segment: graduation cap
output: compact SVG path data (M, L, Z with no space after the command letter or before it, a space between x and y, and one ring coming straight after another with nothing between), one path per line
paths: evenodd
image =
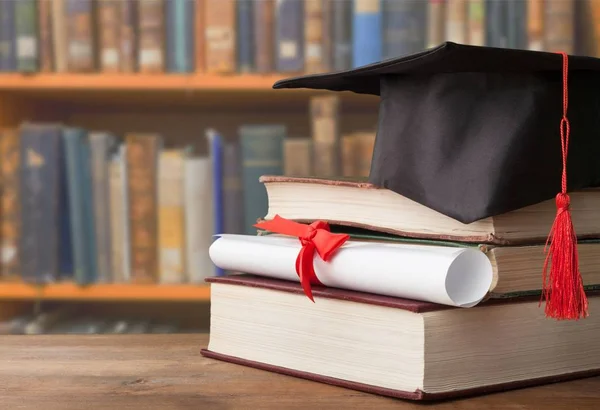
M369 180L373 184L389 189L463 223L468 223L554 198L557 202L557 217L549 236L550 246L547 262L552 261L549 277L544 266L544 293L547 299L546 313L555 318L577 318L587 315L587 303L578 269L576 241L570 217L568 190L600 186L600 59L557 53L463 45L447 42L437 47L414 54L387 60L344 71L295 77L278 81L273 88L306 88L380 95L378 127Z

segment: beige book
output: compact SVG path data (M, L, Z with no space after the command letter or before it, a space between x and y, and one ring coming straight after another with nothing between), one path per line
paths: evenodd
M340 151L339 147L340 133L339 115L340 109L340 100L338 96L328 95L326 96L316 96L311 98L310 105L310 116L312 132L313 148L313 174L320 177L330 177L339 175L341 171Z
M312 173L312 141L308 138L288 138L284 140L284 174L288 176L310 176Z
M52 37L54 68L56 72L63 73L67 71L67 62L68 58L67 51L67 37L66 6L66 0L53 0L51 13L52 15Z
M116 283L123 283L127 281L124 268L124 255L125 249L124 236L124 232L126 228L124 214L124 201L123 194L124 176L122 171L123 165L123 158L120 156L115 156L110 160L109 167L110 210L110 222L111 228L110 232L111 240L111 262L112 280Z
M164 283L181 283L186 282L185 267L184 199L184 169L185 153L181 150L166 150L160 153L158 176L158 201L159 213L158 224L159 246L159 282Z

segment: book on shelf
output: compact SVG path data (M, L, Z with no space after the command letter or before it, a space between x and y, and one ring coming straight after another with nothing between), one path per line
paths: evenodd
M0 29L0 70L34 72L96 72L195 73L210 72L219 74L285 72L315 73L346 69L382 59L406 55L450 41L474 45L484 45L536 50L560 50L585 55L598 55L597 41L599 26L591 18L598 8L594 1L482 0L358 0L354 1L314 0L134 0L113 1L69 0L44 1L25 0L17 2L3 1L0 13L5 22Z

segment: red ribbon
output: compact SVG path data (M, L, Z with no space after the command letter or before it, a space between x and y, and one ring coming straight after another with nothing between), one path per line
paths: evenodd
M277 215L271 220L260 222L254 225L257 228L280 234L298 237L302 245L302 247L297 257L295 267L305 294L310 300L314 302L311 285L322 285L315 273L313 263L314 254L316 249L319 256L326 262L330 261L335 251L339 248L349 239L349 235L345 234L337 234L331 233L328 223L321 221L316 221L308 225L288 220Z

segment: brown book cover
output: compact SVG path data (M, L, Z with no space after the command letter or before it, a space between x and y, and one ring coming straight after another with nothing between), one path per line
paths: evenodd
M206 65L206 54L205 47L206 49L205 26L205 0L196 0L195 7L195 51L196 55L195 62L196 71L201 72L205 71Z
M138 3L138 32L139 36L138 57L139 71L147 73L158 73L164 71L165 61L165 46L164 25L165 17L163 0L145 0Z
M236 3L232 0L205 0L205 57L206 71L213 73L234 73L236 70L236 52L235 35L236 13Z
M273 63L274 53L274 0L255 0L253 5L254 9L254 33L255 55L255 61L256 71L260 73L267 73L273 71L274 61Z
M339 132L339 121L340 101L337 96L316 96L311 99L310 104L310 113L312 129L313 149L313 171L314 175L321 177L335 176L340 174L340 155L339 143L340 137Z
M206 357L272 372L354 390L401 399L416 400L438 400L479 395L582 378L594 376L600 374L600 369L596 369L503 383L480 387L436 393L428 393L422 390L404 391L340 379L333 377L283 367L241 358L201 348L201 354ZM405 310L416 313L422 313L452 309L456 308L424 302L363 293L319 286L313 286L313 295L317 298L328 298ZM299 294L303 294L303 290L299 283L249 275L237 275L208 278L206 282L243 286L255 287ZM518 299L506 300L490 300L471 309L479 309L480 306L530 302L538 297L523 297Z
M67 64L68 70L72 72L92 72L95 68L94 37L94 3L90 0L67 0L67 54L68 52Z
M120 60L120 70L123 72L133 72L137 71L137 14L137 4L136 0L119 0L120 8L119 48Z
M126 138L127 150L127 187L129 199L130 240L131 244L131 281L135 283L156 283L158 274L158 232L157 179L158 157L161 144L160 136L153 134L128 134Z
M553 52L564 52L568 54L572 54L574 50L574 36L575 4L573 0L562 0L560 1L553 1L545 2L545 8L543 28L544 32L544 51Z
M306 0L304 4L304 22L305 26L304 35L304 45L305 49L304 56L305 56L304 67L306 73L318 73L324 71L323 60L323 55L324 27L323 23L324 13L324 4L322 0Z
M52 72L54 67L53 58L54 57L52 23L52 4L51 0L40 0L38 4L38 12L39 22L38 20L40 43L40 72Z
M371 165L374 149L375 139L375 132L358 132L354 134L355 144L355 176L362 177L369 177Z
M284 174L288 176L310 176L312 173L312 140L308 138L286 138L284 141Z
M119 72L121 67L120 58L120 47L121 21L120 19L122 6L120 1L110 0L99 0L97 7L99 12L97 13L99 20L98 28L99 44L99 54L100 70L103 72Z
M20 188L20 146L18 129L5 129L0 134L0 158L2 189L2 194L0 198L0 216L2 223L1 235L2 245L1 253L2 257L1 262L1 274L2 280L15 279L19 277L20 271L19 245L21 228L20 207Z
M544 0L528 0L527 9L527 20L528 42L528 49L538 51L542 51L544 48L544 13L545 7Z

